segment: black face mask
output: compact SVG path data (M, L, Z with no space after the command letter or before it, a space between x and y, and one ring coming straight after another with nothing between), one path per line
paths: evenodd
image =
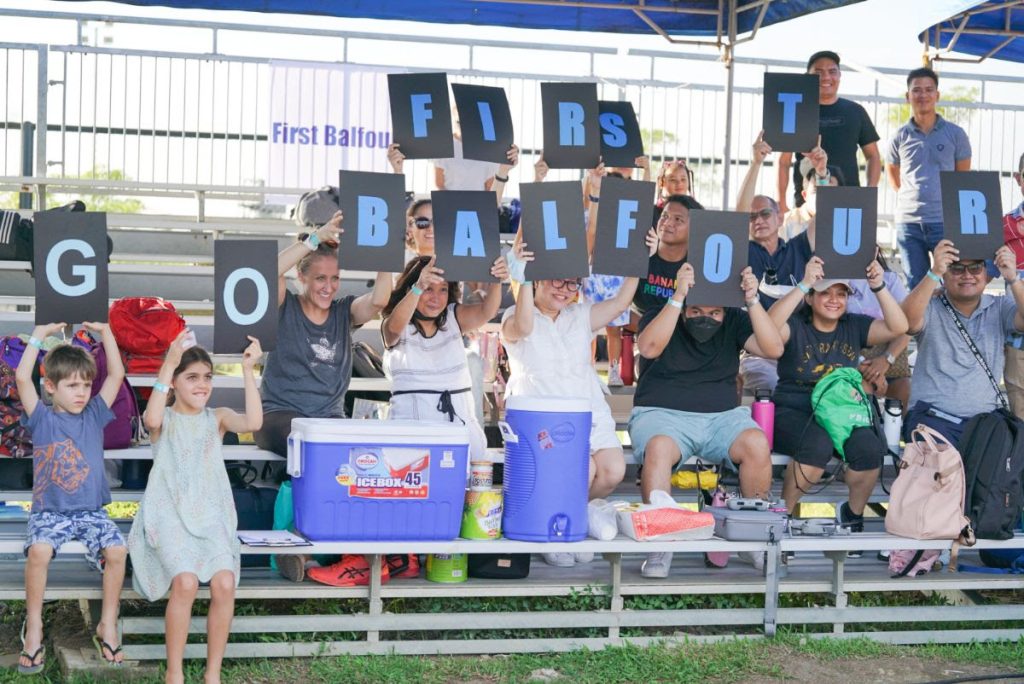
M706 343L716 334L722 325L722 323L709 316L697 316L684 319L684 325L688 333L699 343Z

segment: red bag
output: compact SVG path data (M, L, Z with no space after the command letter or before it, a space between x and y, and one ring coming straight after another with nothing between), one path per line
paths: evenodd
M130 374L155 373L159 370L165 354L171 343L185 327L185 321L177 312L173 304L158 297L130 297L117 300L110 308L109 323L125 362L126 372Z

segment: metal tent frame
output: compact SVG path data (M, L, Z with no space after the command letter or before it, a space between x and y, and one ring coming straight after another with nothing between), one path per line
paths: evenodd
M972 6L926 29L919 37L925 46L925 62L937 61L979 63L989 58L1024 61L1024 0L990 0L971 3ZM955 57L949 56L953 51L975 55L975 57Z

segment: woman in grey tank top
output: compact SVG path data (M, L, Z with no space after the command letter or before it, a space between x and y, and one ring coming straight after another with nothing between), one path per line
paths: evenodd
M379 273L372 291L357 297L350 296L335 300L340 283L337 246L342 224L342 214L339 210L330 221L308 236L300 235L299 241L283 250L278 257L279 280L278 285L279 327L276 349L269 356L264 369L261 389L264 414L263 428L255 435L258 446L285 456L292 418L299 417L329 418L343 416L343 399L351 378L352 353L351 329L376 317L387 302L392 288L391 274ZM296 294L286 290L285 273L296 266L302 293Z

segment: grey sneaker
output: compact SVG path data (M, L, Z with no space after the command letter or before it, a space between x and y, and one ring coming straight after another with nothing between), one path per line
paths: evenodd
M584 564L592 562L594 559L594 553L590 552L584 552L580 553L573 553L575 563L580 564Z
M757 570L763 572L765 564L765 554L762 552L757 552L745 551L743 552L738 552L737 555L740 561L752 565Z
M574 553L564 552L560 552L558 553L544 553L543 556L544 561L549 565L556 567L574 567L576 560Z
M641 576L648 578L665 578L668 576L672 561L673 554L670 552L664 552L660 553L649 553L641 568Z
M609 369L607 379L607 387L620 387L625 386L621 376L618 364L609 365Z

